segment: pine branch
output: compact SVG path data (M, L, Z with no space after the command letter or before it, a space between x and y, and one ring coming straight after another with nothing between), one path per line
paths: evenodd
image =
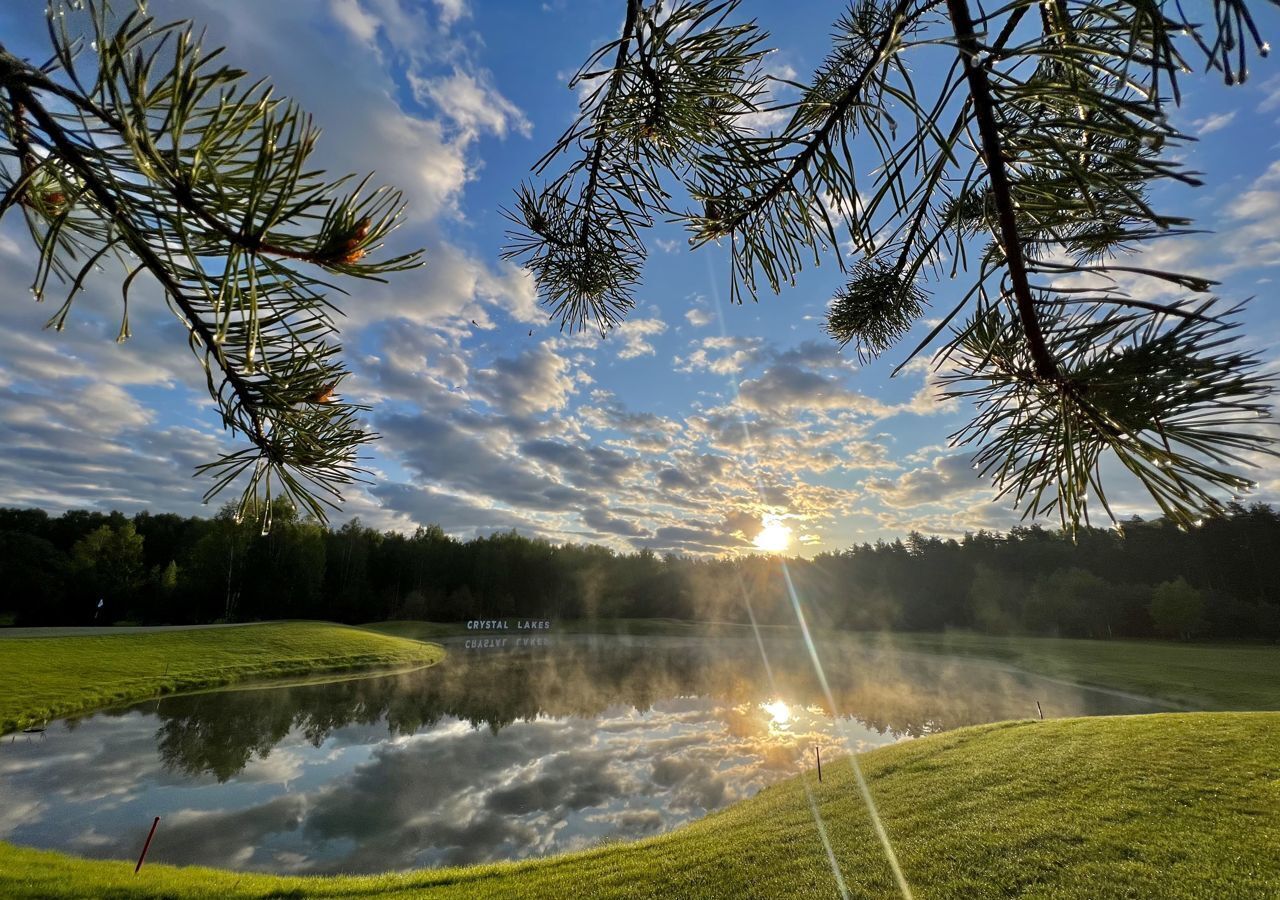
M126 273L121 285L123 311L118 341L129 338L129 293L143 271L157 279L171 308L186 326L227 430L247 436L251 445L197 468L214 479L206 499L238 481L244 484L239 508L269 516L275 490L320 519L342 500L341 488L362 477L356 453L375 436L361 428L355 407L335 395L345 376L321 279L291 264L316 265L326 272L373 279L421 264L419 251L380 261L370 257L395 226L404 208L398 193L381 189L366 193L368 178L345 192L305 165L318 133L294 105L273 100L262 82L241 90L242 71L210 65L220 51L204 52L187 24L155 25L140 9L116 21L106 0L89 0L82 11L96 52L91 80L76 70L81 39L72 37L59 8L51 2L48 23L55 58L39 70L0 48L0 84L8 102L0 107L0 154L18 157L17 177L0 167L6 190L0 212L20 204L39 253L33 292L42 299L52 276L69 284L66 299L49 323L61 329L84 282L106 257L116 256ZM45 104L50 96L71 107L68 113ZM163 50L172 63L157 75Z
M1035 309L1023 253L1023 240L1018 228L1004 153L990 91L982 66L977 62L980 46L966 0L946 0L973 103L973 112L980 134L984 162L992 192L999 224L999 239L1023 330L1037 377L1046 382L1053 382L1059 379L1058 368L1048 349Z
M618 103L618 89L625 71L622 64L626 57L635 32L641 4L640 0L628 0L626 17L617 50L617 54L604 101L601 116L609 117L609 105ZM599 186L599 179L604 157L605 142L597 140L588 156L587 169L587 183L581 196L580 203L585 208L590 209L594 203ZM588 231L592 223L590 217L584 215L578 245L584 249L587 245Z
M249 410L253 427L251 438L255 444L265 447L267 442L257 413L258 401L244 374L228 363L211 328L195 310L166 264L134 230L115 193L100 181L79 150L35 96L23 86L14 84L8 89L32 116L52 142L60 157L79 175L94 198L118 225L124 225L123 238L130 251L134 253L163 287L167 295L181 311L187 325L214 356L242 406Z
M829 107L821 124L810 133L783 172L761 193L752 198L721 224L720 233L728 234L738 231L755 215L765 209L785 191L792 187L797 179L809 169L819 151L828 146L836 129L844 123L851 107L862 99L865 88L877 69L882 65L885 53L899 35L897 29L907 10L916 0L899 0L890 17L892 25L885 29L878 44L861 71L848 86L843 89L840 99Z
M1009 0L975 20L967 0L854 0L834 30L832 51L806 83L774 82L801 94L797 102L766 106L772 112L791 110L790 120L776 133L747 136L729 128L690 154L647 153L644 140L609 142L604 120L585 113L540 164L583 142L584 164L614 177L612 206L598 212L607 236L591 245L596 258L562 255L582 224L563 177L541 193L523 188L520 205L537 238L525 243L540 290L558 301L557 312L589 308L573 278L628 299L645 257L640 235L657 209L688 225L693 245L731 238L731 300L754 297L760 277L777 293L811 257L815 265L830 251L843 271L848 266L838 231L847 228L857 253L849 280L829 306L828 333L867 358L903 339L922 313L929 279L968 272L972 283L911 355L953 329L935 359L950 361L961 395L975 401L974 419L952 438L979 443L985 473L1029 515L1056 509L1070 528L1087 517L1090 498L1109 510L1098 463L1104 451L1122 461L1168 514L1182 522L1197 509L1213 509L1214 492L1244 485L1232 469L1248 453L1275 454L1264 399L1274 387L1249 354L1213 352L1229 340L1235 306L1221 313L1216 300L1155 302L1114 290L1116 273L1162 281L1161 289L1204 294L1213 284L1205 278L1116 261L1159 236L1192 233L1190 219L1157 210L1148 195L1162 179L1198 186L1200 179L1168 153L1184 139L1162 113L1163 91L1180 101L1179 76L1188 70L1184 36L1231 82L1245 73L1245 37L1267 55L1244 0L1214 0L1211 22L1190 21L1179 6L1147 0ZM614 69L591 72L627 96L626 108L644 109L670 89L671 72L651 64L640 7L635 53L617 54ZM957 58L930 99L921 96L910 56L930 45L953 47ZM703 98L733 96L746 109L756 97L747 78L694 85ZM1113 368L1132 380L1143 364L1163 393L1111 382ZM699 209L681 213L665 192L677 181ZM1249 430L1216 432L1205 423L1235 425L1249 421ZM610 324L630 306L620 302L608 308ZM604 47L583 68L603 66ZM1040 29L1025 22L1035 5ZM697 109L692 92L680 100Z

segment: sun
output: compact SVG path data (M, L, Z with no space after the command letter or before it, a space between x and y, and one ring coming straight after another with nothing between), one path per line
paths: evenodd
M792 538L792 530L782 522L780 517L772 515L765 515L762 529L753 540L754 546L758 549L768 553L782 553L790 546Z
M791 713L789 707L786 703L779 699L769 703L761 704L761 708L770 715L773 725L781 726L786 724L791 719Z

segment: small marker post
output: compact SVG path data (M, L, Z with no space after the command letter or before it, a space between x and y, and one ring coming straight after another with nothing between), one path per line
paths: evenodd
M1039 715L1039 719L1043 722L1044 717L1040 702L1037 700L1035 701L1036 705L1037 711Z
M817 773L819 782L822 782L822 775L820 751L820 746L815 745L815 755L817 763Z
M150 830L141 852L139 859L135 868L135 875L138 873L143 865L144 860L157 827L160 820L160 816L156 816L153 822Z

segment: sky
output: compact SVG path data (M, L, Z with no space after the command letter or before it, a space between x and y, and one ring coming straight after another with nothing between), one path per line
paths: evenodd
M823 333L823 311L842 278L831 258L782 292L741 306L729 304L726 256L716 247L691 252L680 226L661 223L648 240L650 257L631 317L610 336L563 333L540 308L530 276L500 255L513 190L573 118L577 100L566 81L592 50L619 33L623 0L150 0L157 20L189 18L207 28L207 46L227 45L227 59L297 100L324 129L315 159L332 172L368 172L405 191L409 214L391 249L425 248L426 266L381 285L358 284L340 304L349 378L343 396L371 407L365 419L382 436L367 461L374 483L354 489L333 519L401 531L434 522L461 539L507 529L555 540L690 554L749 553L763 528L786 529L803 555L918 531L950 536L1017 525L1023 517L976 475L969 451L947 441L969 418L962 404L941 401L926 359L888 377L965 281L931 285L931 309L902 347L865 366ZM132 339L119 345L119 281L106 276L87 285L62 333L43 328L58 301L36 304L29 290L36 258L19 217L9 216L0 233L0 505L213 514L193 469L229 447L182 328L153 289L131 303ZM1257 59L1249 82L1227 89L1217 76L1188 76L1172 123L1200 139L1175 151L1205 178L1201 189L1162 189L1156 200L1210 232L1158 242L1140 262L1217 278L1223 298L1253 299L1243 314L1244 340L1280 372L1280 309L1273 297L1280 257L1280 64ZM772 34L768 70L785 77L811 72L828 48L833 4L795 0L784 5L746 0L741 9ZM20 56L45 58L43 1L25 0L0 7L0 42ZM1151 514L1153 504L1119 480L1111 500L1118 515ZM1273 460L1250 474L1260 485L1249 499L1280 500L1280 469ZM1268 37L1280 36L1280 17L1267 9L1260 20Z

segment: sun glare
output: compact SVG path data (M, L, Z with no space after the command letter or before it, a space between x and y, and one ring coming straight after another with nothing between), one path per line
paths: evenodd
M769 714L774 725L784 725L791 719L791 712L787 704L779 699L775 701L761 705L762 709Z
M792 530L785 525L778 516L765 515L762 529L753 540L755 548L770 553L782 553L789 547L792 539Z

